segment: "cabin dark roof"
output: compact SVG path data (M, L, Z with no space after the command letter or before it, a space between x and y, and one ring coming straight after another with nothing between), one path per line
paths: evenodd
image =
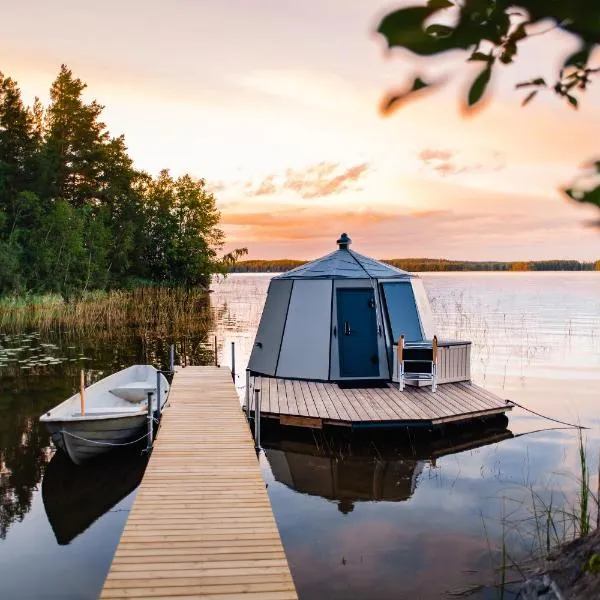
M371 258L362 255L349 249L338 249L330 254L277 276L273 279L409 279L417 276Z

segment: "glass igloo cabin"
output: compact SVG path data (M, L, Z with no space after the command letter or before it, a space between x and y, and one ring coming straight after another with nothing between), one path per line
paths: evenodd
M272 278L248 367L251 374L282 378L328 382L372 380L397 381L397 345L402 335L408 346L431 345L435 333L430 304L421 280L418 276L365 256L350 249L351 239L344 233L337 241L338 249L328 255ZM451 362L461 362L462 366L446 373L444 368L438 375L437 383L469 380L469 342L445 342L440 344L440 352L452 346L460 346L465 356ZM407 376L407 384L421 385Z

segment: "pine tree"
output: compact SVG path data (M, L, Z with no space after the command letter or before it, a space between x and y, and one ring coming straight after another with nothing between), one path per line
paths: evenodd
M33 129L33 115L23 104L20 91L15 82L10 77L6 78L0 72L0 210L4 210L8 216L6 221L9 225L14 217L17 194L32 186L33 168L33 158L37 147L36 138Z
M104 146L109 138L105 125L99 119L103 107L94 101L86 105L81 96L87 86L79 78L74 78L71 70L63 64L58 76L51 86L50 95L51 103L46 112L45 124L46 130L43 165L44 169L43 186L43 193L52 199L62 198L74 206L97 205L99 201L98 197L101 186Z

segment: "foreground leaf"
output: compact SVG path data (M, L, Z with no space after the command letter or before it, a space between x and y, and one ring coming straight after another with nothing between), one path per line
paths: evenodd
M468 106L472 107L480 101L484 94L491 77L492 69L491 65L487 65L478 75L473 82L469 90L468 97Z
M528 94L525 98L522 103L522 106L525 106L537 95L538 91L539 90L534 90Z
M412 98L416 93L432 86L432 84L426 82L419 77L416 77L413 82L410 88L400 92L389 94L383 101L381 105L381 110L382 114L387 115L398 108L408 100Z

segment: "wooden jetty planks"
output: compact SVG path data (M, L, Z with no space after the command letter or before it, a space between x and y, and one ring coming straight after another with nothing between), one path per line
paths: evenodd
M101 594L102 599L145 598L210 598L216 600L298 600L255 453L254 444L227 369L214 367L187 367L176 374L151 458L124 530ZM254 381L265 392L269 409L280 408L277 382Z

